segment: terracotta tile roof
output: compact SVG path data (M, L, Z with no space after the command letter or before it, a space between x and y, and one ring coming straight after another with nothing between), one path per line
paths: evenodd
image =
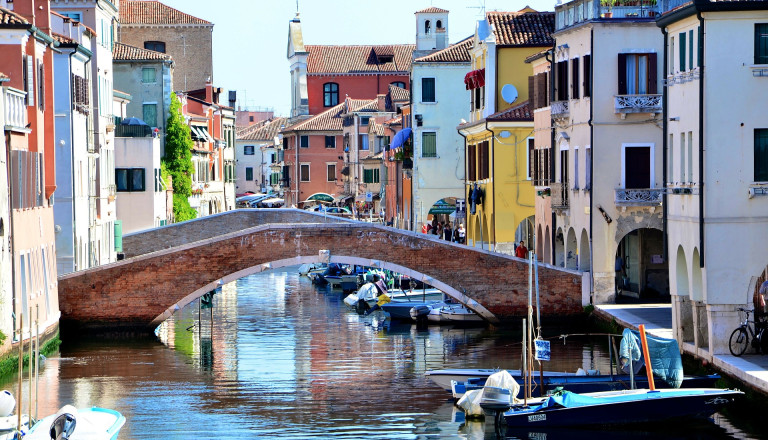
M146 49L136 47L121 43L115 43L113 51L113 60L118 61L137 61L135 60L148 61L156 60L163 61L169 61L173 59L170 55Z
M410 101L410 91L406 89L390 84L389 87L389 92L392 102L406 102Z
M517 12L487 12L486 17L494 32L498 45L521 46L551 46L555 43L551 35L555 28L555 12L538 12L527 8Z
M184 24L213 25L211 22L198 18L175 9L155 0L124 0L120 5L120 19L121 25L132 24Z
M471 58L469 52L473 45L473 36L471 36L446 48L416 59L413 62L470 62Z
M409 71L411 67L412 54L415 48L411 43L402 45L381 46L365 45L310 45L304 46L309 54L307 60L307 70L309 74L316 73L401 72ZM394 59L390 62L378 64L378 57L386 55L386 52L390 52Z
M70 38L60 34L53 32L52 31L51 37L60 44L76 44L78 43L74 40Z
M363 109L370 106L371 104L376 105L376 100L371 100L349 99L349 109L346 108L346 101L319 114L308 119L304 120L284 129L283 132L296 131L342 131L342 115L350 111L355 111Z
M25 18L18 14L5 8L0 7L0 25L28 25L29 23Z
M528 100L518 105L497 113L491 115L486 118L487 121L533 121L533 113Z
M246 126L240 126L236 127L236 138L239 139L260 128L271 121L271 119L264 119L266 120L257 121L250 125Z
M382 124L389 126L398 125L402 125L402 116L398 116L398 117L385 121Z
M377 136L384 136L385 134L385 128L383 124L379 123L377 123L373 120L371 120L368 127L368 133Z
M543 49L542 51L535 53L527 57L523 60L527 63L531 63L531 62L543 57L550 51L551 51L551 48L546 48L548 49Z
M239 140L255 140L272 141L281 129L286 124L287 118L279 117L264 122L264 123L257 126L257 128L250 130L246 133L237 136Z
M415 12L418 13L448 13L449 11L447 10L435 7L431 7Z

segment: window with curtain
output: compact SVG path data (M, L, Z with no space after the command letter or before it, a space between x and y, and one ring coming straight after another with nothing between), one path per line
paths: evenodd
M359 138L359 149L362 150L369 150L369 138L368 134L361 134Z
M157 104L143 104L143 119L145 123L152 127L157 127Z
M156 81L156 69L154 68L142 68L142 83L155 83Z
M653 94L657 94L656 75L656 53L631 54L622 53L618 55L619 71L618 95Z
M432 158L437 157L436 146L436 132L422 132L422 157L428 158Z
M323 91L324 107L333 107L339 103L339 87L337 83L330 82L323 85Z

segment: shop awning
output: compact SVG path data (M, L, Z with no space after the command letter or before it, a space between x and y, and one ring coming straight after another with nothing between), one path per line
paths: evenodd
M390 145L390 149L393 150L397 149L403 146L404 143L409 139L411 132L411 128L404 128L397 133L392 140Z
M434 204L430 209L428 213L433 215L438 214L451 214L455 212L456 208L454 204L449 203L444 200L440 200Z
M331 203L334 201L334 197L332 195L325 193L316 193L311 195L303 202L308 202L312 201L324 203Z
M485 69L479 69L472 71L468 72L465 76L464 82L467 90L470 90L482 87L485 85Z
M213 137L209 133L206 127L200 126L190 126L190 128L193 140L205 142L214 142Z

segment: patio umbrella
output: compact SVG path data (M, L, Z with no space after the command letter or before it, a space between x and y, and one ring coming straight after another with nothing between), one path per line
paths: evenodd
M411 133L411 128L404 128L397 133L392 140L390 147L391 151L401 147L409 138Z
M138 118L134 117L124 118L120 123L120 125L144 126L148 125L142 120Z

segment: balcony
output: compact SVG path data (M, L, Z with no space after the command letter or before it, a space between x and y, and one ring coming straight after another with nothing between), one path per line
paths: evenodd
M566 101L555 101L551 102L551 117L557 119L569 118L569 101L565 100Z
M662 94L634 94L632 95L615 95L615 114L641 113L662 113Z
M569 205L568 182L552 182L550 186L551 200L551 205L552 209L559 210L569 209Z
M3 87L3 98L5 115L4 126L8 129L14 128L21 129L25 128L27 124L26 93L22 91L7 87Z
M657 0L559 0L555 6L556 20L555 29L559 30L593 20L607 19L611 20L618 19L636 20L641 19L647 20L659 14L660 9L656 4ZM691 0L672 0L677 2Z
M660 206L662 203L662 197L665 189L657 188L652 188L650 189L615 189L615 204L618 206Z

